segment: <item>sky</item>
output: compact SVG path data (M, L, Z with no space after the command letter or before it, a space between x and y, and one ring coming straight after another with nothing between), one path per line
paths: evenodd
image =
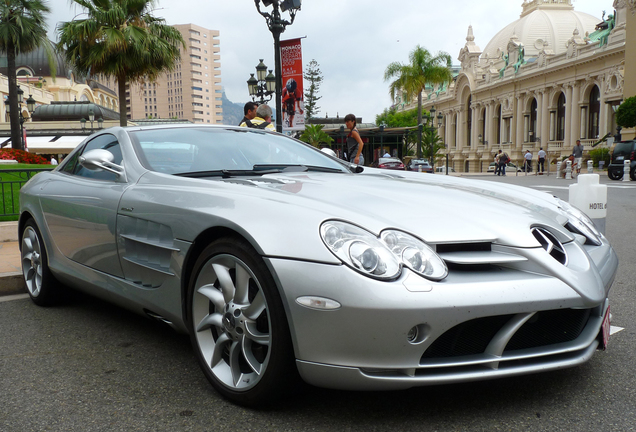
M375 117L392 104L388 89L390 84L382 79L387 65L393 62L407 63L409 54L418 44L434 54L443 51L450 54L454 65L459 65L457 58L466 41L468 26L472 25L476 44L483 50L494 35L510 23L518 19L522 10L522 0L450 0L446 2L427 0L402 0L391 2L376 0L304 0L295 20L281 36L282 40L302 37L304 66L313 59L317 61L324 78L319 94L319 117L354 114L366 123L375 123ZM165 19L168 24L194 24L220 32L222 84L229 100L241 104L250 100L246 82L261 58L270 69L274 69L274 55L273 38L267 27L265 20L257 11L253 0L160 0L155 3L154 15ZM59 22L71 20L83 11L70 0L47 0L51 12L49 19L49 37L54 41L58 40L55 29ZM613 0L573 0L575 10L595 16L600 20L603 12L613 13ZM284 18L289 19L289 14L283 13Z

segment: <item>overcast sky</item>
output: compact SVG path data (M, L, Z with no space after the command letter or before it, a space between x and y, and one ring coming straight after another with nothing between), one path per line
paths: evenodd
M451 0L447 1L415 0L382 1L378 0L304 0L295 21L281 36L282 40L303 37L303 62L306 66L310 60L316 59L325 78L319 94L320 116L343 116L349 113L362 117L364 122L375 122L375 116L391 105L387 83L382 79L386 66L393 61L408 62L408 54L418 44L432 52L445 51L451 55L454 64L459 64L457 57L466 40L468 26L472 24L476 44L483 50L493 36L508 24L518 19L522 10L522 0ZM158 0L154 16L165 18L168 24L183 24L192 23L206 28L220 31L222 84L229 99L234 102L243 103L249 100L246 82L261 57L269 68L274 69L273 38L266 25L265 19L259 15L252 0ZM58 22L70 20L82 11L67 0L48 0L52 12L49 21L49 34L53 41L57 39L54 29ZM614 0L573 0L575 10L593 15L600 19L604 10L611 14Z

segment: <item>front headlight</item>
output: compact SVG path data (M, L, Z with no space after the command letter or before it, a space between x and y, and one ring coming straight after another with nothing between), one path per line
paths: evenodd
M320 233L323 241L330 251L344 263L361 273L377 279L388 280L396 278L401 274L402 266L406 266L413 271L430 280L441 280L447 276L448 270L443 260L427 245L415 237L397 230L386 230L382 232L379 238L367 231L349 223L338 221L325 221L320 228Z
M593 244L597 246L602 245L601 238L602 234L598 230L591 219L584 213L567 202L557 198L559 208L567 214L569 223L571 224L573 228L583 235Z

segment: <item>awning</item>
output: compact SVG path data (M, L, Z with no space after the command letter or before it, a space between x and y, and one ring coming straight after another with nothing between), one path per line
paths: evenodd
M27 136L27 147L30 152L37 153L49 153L58 154L60 153L67 154L77 147L81 142L87 138L87 136L69 136L60 135L56 136Z

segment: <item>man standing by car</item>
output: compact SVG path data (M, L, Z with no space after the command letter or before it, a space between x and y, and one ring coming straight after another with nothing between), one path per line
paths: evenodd
M252 102L247 102L244 106L244 117L239 124L239 126L244 122L253 120L256 116L256 111L258 106L256 103Z
M510 159L506 153L499 150L500 154L499 155L499 161L498 165L500 173L496 175L499 175L506 176L506 166L510 161Z
M275 126L271 123L272 109L266 104L261 104L256 110L256 117L251 120L247 120L239 125L242 127L246 127L276 131Z
M528 150L526 150L526 152L524 156L524 170L526 173L532 171L532 153Z
M581 144L580 140L577 140L572 152L574 156L574 163L576 166L576 170L578 175L580 172L581 166L584 147Z

